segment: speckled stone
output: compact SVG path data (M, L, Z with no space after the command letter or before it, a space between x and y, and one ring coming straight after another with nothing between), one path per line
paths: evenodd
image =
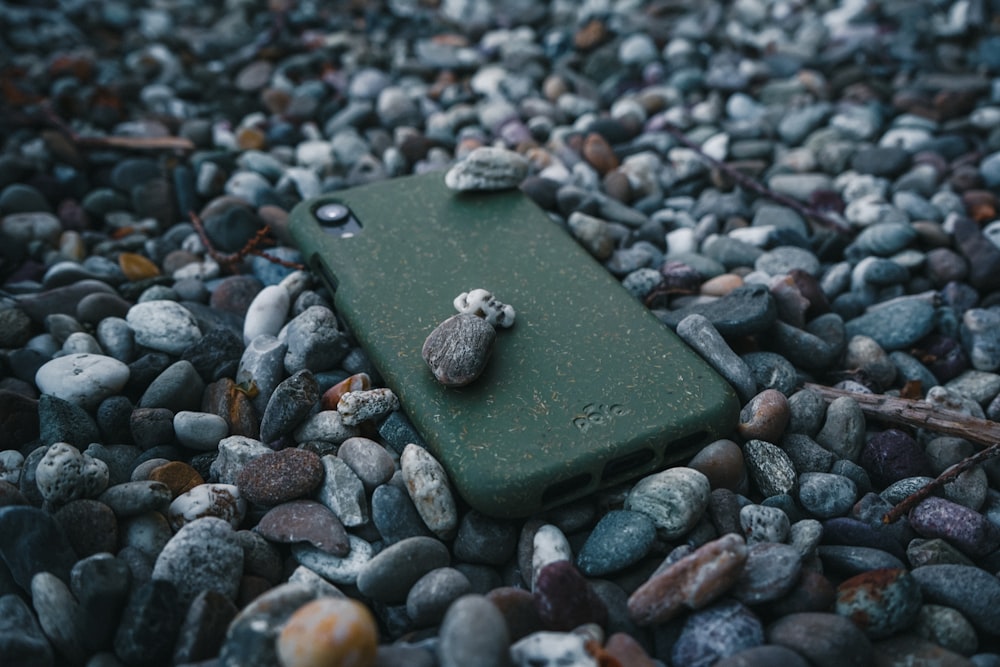
M397 542L377 554L362 566L358 574L357 583L358 589L366 596L387 604L401 604L405 602L407 594L412 585L423 576L434 569L447 566L450 561L450 554L444 544L437 539L426 537L414 537Z
M862 665L871 663L873 652L872 645L864 633L847 618L831 613L819 613L811 612L794 614L783 617L768 627L766 635L769 643L790 648L818 667L836 667L852 664Z
M354 535L348 534L350 548L346 556L342 557L336 556L306 543L296 543L292 545L292 553L300 564L314 571L332 583L340 585L354 585L361 570L374 555L374 551L370 543L361 538Z
M237 476L236 484L248 502L264 506L273 506L308 495L320 485L323 477L323 467L319 456L308 450L291 448L260 456L249 461Z
M750 606L775 600L784 596L796 585L802 565L802 558L797 548L791 545L772 542L764 542L750 545L748 549L747 559L741 574L730 594L739 601Z
M795 489L797 477L793 466L787 454L774 444L761 440L750 440L744 446L744 455L750 477L756 486L765 497L789 493Z
M749 504L739 509L739 523L749 545L765 542L784 542L789 534L790 522L787 514L779 508L761 505Z
M799 486L798 493L799 501L803 508L814 516L824 519L847 514L857 499L857 488L854 482L847 477L830 473L816 472L807 472L800 475L798 481Z
M625 501L625 509L645 514L652 520L659 534L666 539L678 538L691 530L703 515L708 505L711 490L706 476L691 468L678 467L669 469L643 478L633 487Z
M584 575L591 577L601 576L624 569L637 562L647 555L652 547L656 534L655 526L650 518L641 513L624 510L616 510L604 515L593 529L577 555L576 564Z
M453 495L447 481L447 476L440 464L426 449L411 443L405 447L400 458L400 465L407 490L417 510L424 522L430 530L443 539L449 539L454 536L458 522L458 515Z
M817 443L842 458L852 461L856 461L864 445L865 421L863 413L855 400L848 396L842 396L835 399L828 405L823 426L815 438Z
M762 622L750 609L738 602L727 601L715 604L703 610L695 612L687 619L676 642L671 651L671 664L695 667L709 667L721 659L764 643L764 631Z
M994 633L996 628L1000 626L1000 579L989 573L974 566L958 565L929 565L912 569L912 575L918 582L925 601L955 608L964 614L980 632Z
M930 463L922 447L909 435L898 429L888 429L874 435L863 447L858 461L870 476L874 484L880 488L886 487L893 483L906 478L931 475Z
M929 497L909 512L909 522L916 532L927 538L943 538L973 558L982 557L1000 548L1000 527L979 513L966 507L942 498Z
M237 542L232 527L224 520L214 517L205 517L184 525L171 539L157 558L153 573L153 580L170 582L176 587L181 604L187 605L203 590L214 590L232 599L236 599L243 567L243 551Z
M287 544L306 542L333 555L342 557L347 555L350 545L346 531L337 516L321 503L310 500L293 500L279 505L268 511L260 520L254 530L270 541Z

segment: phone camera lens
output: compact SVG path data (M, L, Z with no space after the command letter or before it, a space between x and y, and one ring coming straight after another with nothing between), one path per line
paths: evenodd
M343 224L349 220L350 216L350 209L345 205L338 203L327 203L314 210L314 215L320 223L331 226Z

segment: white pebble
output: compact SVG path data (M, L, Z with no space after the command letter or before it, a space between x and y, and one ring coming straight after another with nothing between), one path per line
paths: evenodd
M341 416L343 423L349 426L355 426L370 419L376 419L388 413L399 409L399 401L395 394L388 388L378 388L364 391L351 391L344 394L338 403L337 410Z
M547 565L551 563L566 560L572 560L573 556L571 547L563 532L557 527L551 524L545 524L538 529L533 538L532 563L532 591L539 573Z
M513 307L496 299L492 293L484 289L473 289L468 292L464 292L454 299L453 304L459 313L471 313L483 318L491 325L507 328L513 325L516 314Z
M513 151L497 147L483 146L474 150L462 161L457 163L446 173L445 182L450 189L461 191L490 190L510 189L519 186L528 173L529 165L526 159Z
M438 461L424 448L412 443L405 447L400 459L402 474L408 492L418 512L428 528L444 541L454 536L457 526L457 510L445 471Z
M363 482L343 460L333 455L325 455L320 459L324 469L324 480L316 495L317 500L331 510L346 528L365 525L369 520L370 515L367 498Z
M106 398L120 392L130 378L130 370L126 364L108 356L84 353L59 357L45 363L36 373L35 382L41 393L52 395L90 410L94 409Z
M76 448L66 443L60 442L49 446L36 468L36 483L40 492L47 502L58 505L80 498L94 498L107 488L109 477L108 467L104 461L82 453Z
M211 451L217 449L219 442L229 434L229 427L224 418L214 414L188 411L180 411L174 415L173 424L176 437L181 444L192 449Z
M246 515L247 503L242 497L237 486L230 484L215 484L201 484L180 495L172 501L166 514L171 526L175 531L197 519L208 516L221 518L237 530Z
M294 543L291 547L292 554L301 565L317 573L327 580L338 585L355 585L360 570L374 557L374 551L371 545L363 539L352 534L348 534L350 550L345 557L337 557L306 542Z
M248 344L260 335L276 336L284 325L291 304L289 292L280 285L270 285L261 290L255 297L248 308L245 318L243 332L244 344Z
M170 300L153 300L136 304L129 309L126 320L135 335L135 341L140 345L168 354L179 355L188 347L198 341L202 335L195 318L188 310L178 303Z

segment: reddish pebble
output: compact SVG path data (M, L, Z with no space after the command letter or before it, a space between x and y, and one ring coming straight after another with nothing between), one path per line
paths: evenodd
M211 293L210 304L212 308L226 312L230 312L240 316L245 316L250 304L254 298L263 288L263 283L255 277L250 275L236 275L223 278Z
M370 389L371 384L369 376L365 373L358 373L351 376L334 385L324 392L321 398L320 410L331 410L336 411L341 398L347 393L357 391L364 391Z
M265 454L249 461L237 476L236 484L244 498L251 503L264 506L273 506L308 495L318 487L323 478L323 467L318 455L310 451L302 449L286 449L270 454Z
M620 632L610 635L605 644L604 652L609 655L621 665L631 667L655 667L656 664L639 642L630 635Z
M752 398L742 410L737 428L740 435L746 440L757 439L769 442L775 442L779 441L788 423L791 414L788 401L784 394L775 389L766 389Z
M350 545L346 531L343 525L334 513L321 503L310 500L296 500L279 505L266 513L254 530L269 541L287 544L307 542L321 550L339 557L346 556L350 550Z
M124 252L119 255L118 260L119 265L128 280L133 281L140 281L160 275L160 270L152 261L140 254Z
M704 448L689 461L688 467L699 471L707 477L712 489L728 489L732 491L739 491L747 485L743 454L741 449L733 440L721 439L711 443Z
M235 383L231 378L223 378L207 386L203 396L201 411L221 416L227 423L230 435L236 435L259 439L259 431L260 419L253 405L253 392L248 391Z
M608 173L618 167L619 161L613 150L604 137L596 133L589 133L586 138L583 147L583 157L599 174L603 175Z
M570 561L560 560L548 564L539 572L535 581L533 594L536 609L544 627L556 631L569 631L578 626L588 623L596 623L604 627L607 621L607 609L585 578Z
M644 626L668 622L684 609L700 609L725 594L739 579L747 559L748 551L744 539L738 534L730 533L701 547L655 574L634 592L627 601L630 615L637 624Z

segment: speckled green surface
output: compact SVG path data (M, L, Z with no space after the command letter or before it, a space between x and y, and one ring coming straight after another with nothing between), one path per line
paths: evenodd
M465 500L484 513L499 516L522 516L678 461L712 439L726 435L736 422L739 406L730 386L629 294L571 238L519 191L456 194L444 187L443 172L388 181L304 203L294 210L291 231L311 266L323 262L336 283L335 304L392 389ZM455 312L451 302L460 292L482 287L518 311L514 327L500 331L484 375L466 388L448 388L437 383L419 353L427 334ZM348 204L364 227L354 238L341 238L327 233L315 223L310 211L331 200Z

